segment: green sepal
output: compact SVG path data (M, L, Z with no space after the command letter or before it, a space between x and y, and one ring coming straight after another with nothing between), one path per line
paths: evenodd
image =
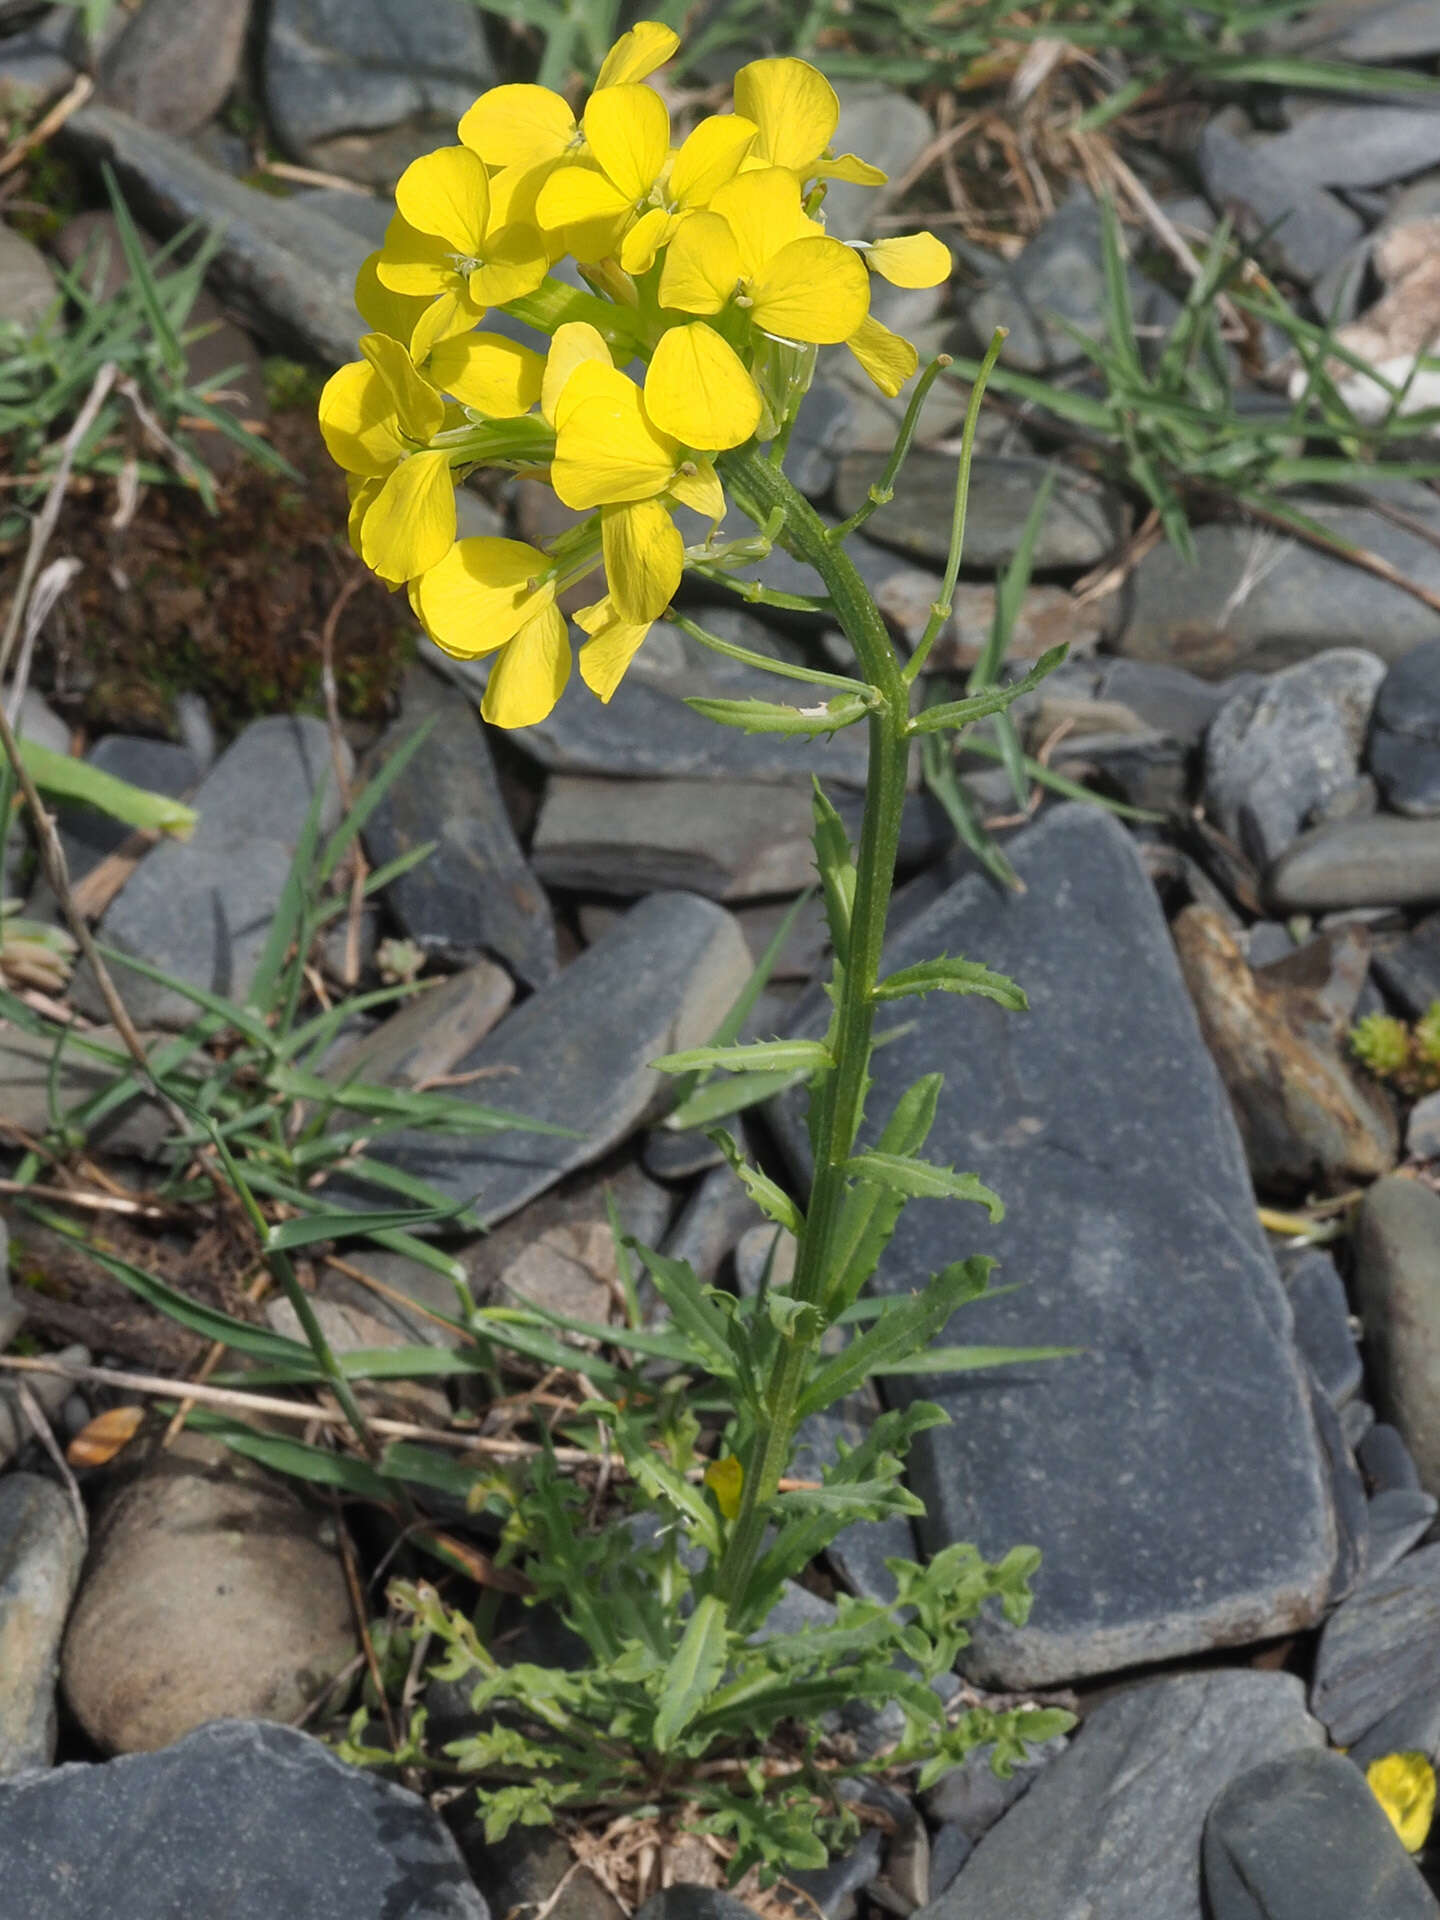
M993 1225L1004 1218L1004 1207L1000 1198L973 1174L961 1173L908 1157L868 1151L846 1162L847 1171L859 1178L871 1181L907 1198L962 1199L986 1206Z
M718 1127L706 1135L720 1150L746 1191L768 1218L799 1238L804 1228L804 1217L793 1199L774 1181L748 1162L733 1137Z
M912 996L922 996L934 991L963 995L972 994L987 998L1012 1011L1028 1011L1028 1001L1024 992L1016 983L978 963L941 956L903 969L877 983L872 995L874 1001L886 1001Z
M813 784L813 801L815 824L813 839L827 922L836 959L842 966L848 962L850 927L857 878L853 851L839 815L816 779Z
M843 693L819 707L799 708L754 699L730 700L705 697L686 698L685 704L698 713L720 724L736 728L748 733L770 733L809 737L832 734L867 717L873 709L870 698Z
M986 688L963 699L926 708L915 715L909 726L909 732L916 734L964 727L976 721L1007 710L1015 700L1033 689L1064 660L1069 649L1063 644L1047 650L1024 677L1005 686Z
M715 1069L731 1073L804 1071L809 1073L827 1070L834 1064L829 1051L821 1042L801 1039L785 1039L724 1046L704 1046L662 1056L649 1063L654 1070L674 1074Z

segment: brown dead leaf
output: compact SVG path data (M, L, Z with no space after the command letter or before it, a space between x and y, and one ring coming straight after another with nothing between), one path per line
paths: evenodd
M70 1443L66 1451L68 1465L77 1468L99 1467L109 1464L134 1438L144 1421L146 1410L142 1405L116 1407L92 1419Z

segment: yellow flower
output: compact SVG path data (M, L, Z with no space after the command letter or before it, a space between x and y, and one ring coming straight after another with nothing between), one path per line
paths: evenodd
M679 35L670 27L648 20L638 22L617 40L606 55L597 76L596 91L645 79L671 58L680 45Z
M912 344L868 315L845 343L863 369L879 389L889 397L894 398L918 367L918 352Z
M534 167L582 152L585 139L566 100L552 90L528 83L491 88L461 117L458 138L490 167ZM595 92L640 82L670 58L680 43L674 30L654 22L640 21L611 47L597 77Z
M522 542L496 538L469 538L454 543L443 558L410 586L411 605L432 641L454 657L475 658L499 651L481 705L486 720L505 729L535 725L549 714L568 682L571 660L567 625L555 604L555 567L545 554Z
M360 340L363 360L343 367L325 384L319 408L321 430L331 457L361 484L352 489L351 538L362 558L382 578L398 585L435 565L455 539L455 503L448 454L426 445L445 420L442 396L418 373L403 345L385 334L374 333Z
M500 335L478 332L443 340L432 350L426 365L427 378L466 407L492 418L512 418L527 413L540 397L545 365L542 355Z
M358 270L354 296L357 309L371 331L385 334L409 348L416 324L431 304L427 297L395 293L379 279L377 270L380 254L378 250L369 255Z
M1419 1752L1400 1752L1377 1758L1366 1768L1366 1779L1407 1850L1417 1852L1425 1843L1434 1815L1436 1800L1436 1775L1427 1755Z
M929 231L906 235L898 235L878 241L856 243L870 269L894 285L908 289L930 288L949 279L953 264L949 249Z
M714 195L708 210L692 214L680 226L668 248L658 287L662 308L701 315L717 314L734 301L761 331L781 339L820 345L848 340L867 316L869 296L868 277L855 251L830 237L802 211L798 179L790 170L772 167L742 173Z
M603 703L608 704L628 667L653 624L652 620L628 621L618 613L609 595L591 607L580 609L575 616L576 623L590 636L580 649L578 660L581 676L587 686Z
M471 328L490 305L499 305L535 290L546 276L551 259L537 230L518 222L496 222L492 217L492 195L485 167L471 150L459 145L421 156L404 171L396 188L397 215L391 224L375 270L381 283L393 292L428 297L433 304L414 329L411 348L421 359L434 343Z
M803 178L834 178L871 186L884 185L886 173L851 154L831 159L826 152L839 118L839 101L827 79L808 63L791 58L757 60L740 69L735 78L734 98L737 111L755 123L759 131L753 155L768 165L786 168Z
M718 519L723 509L723 496L710 461L688 457L680 441L654 424L639 390L627 376L615 369L590 360L576 367L562 389L555 407L556 445L550 480L561 501L577 510L652 499L664 492Z

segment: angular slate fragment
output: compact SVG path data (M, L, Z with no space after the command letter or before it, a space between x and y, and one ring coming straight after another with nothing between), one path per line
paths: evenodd
M362 832L368 855L378 866L433 840L434 851L387 887L385 899L407 935L423 949L452 961L469 961L489 952L527 985L537 988L554 979L558 971L553 918L547 898L526 862L505 807L483 729L472 707L443 682L417 669L407 680L403 715L381 741L376 765L382 763L428 719L434 720L429 734L377 804Z
M217 1720L159 1752L124 1757L102 1765L73 1764L0 1787L0 1857L4 1862L6 1911L51 1920L154 1920L187 1914L235 1920L489 1920L489 1909L441 1821L418 1796L345 1764L315 1738L281 1725Z
M1348 1747L1379 1720L1432 1683L1440 1669L1440 1544L1410 1554L1389 1572L1365 1584L1333 1613L1323 1629L1317 1653L1311 1695L1312 1710L1328 1726L1334 1744Z
M562 977L519 1007L456 1065L456 1077L480 1073L452 1089L458 1097L514 1111L572 1130L573 1138L515 1130L481 1136L397 1133L372 1147L375 1155L418 1175L492 1224L621 1141L653 1112L666 1082L648 1063L660 1055L709 1041L749 976L752 967L742 933L725 909L686 892L651 895L569 966Z
M1301 1682L1288 1674L1229 1670L1185 1674L1127 1689L1096 1708L1066 1751L1046 1767L1016 1806L983 1838L947 1892L926 1911L929 1920L1069 1920L1201 1920L1200 1843L1205 1815L1215 1796L1232 1779L1263 1760L1323 1744L1323 1732L1305 1712Z
M119 733L102 737L86 757L89 766L151 792L177 799L195 785L201 771L190 749L164 741ZM69 803L59 810L62 838L70 881L74 884L124 843L132 831L124 823L85 804Z
M1390 1920L1434 1920L1440 1909L1359 1770L1341 1755L1323 1751L1302 1751L1264 1762L1231 1782L1216 1800L1206 1824L1203 1846L1204 1883L1213 1920L1354 1920L1362 1914Z
M1294 1313L1297 1344L1324 1391L1337 1409L1358 1392L1363 1378L1360 1352L1350 1326L1346 1292L1333 1258L1322 1249L1311 1248L1280 1261L1280 1272Z
M1075 1358L906 1382L906 1391L947 1406L954 1424L921 1435L911 1453L911 1483L926 1502L925 1545L973 1539L988 1556L1030 1542L1044 1553L1027 1628L982 1616L963 1662L972 1679L1004 1688L1038 1685L1287 1632L1312 1621L1324 1603L1339 1545L1288 1304L1260 1230L1232 1114L1199 1035L1154 892L1125 831L1094 808L1063 806L1006 844L1028 891L1002 898L983 878L961 879L889 945L886 971L948 951L1014 975L1028 992L1031 1012L1010 1015L988 1001L934 995L903 1008L914 1029L876 1053L869 1126L878 1127L902 1090L937 1069L946 1079L926 1158L978 1174L1008 1205L1002 1227L962 1203L919 1201L909 1205L879 1273L887 1291L909 1291L959 1255L993 1254L1013 1291L963 1309L941 1341L1080 1347ZM780 1118L787 1149L800 1164L806 1147L795 1107Z

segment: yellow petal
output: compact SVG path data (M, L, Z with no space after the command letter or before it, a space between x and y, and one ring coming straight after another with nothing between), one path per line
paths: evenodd
M754 322L765 331L784 339L821 344L847 340L867 316L869 295L868 277L855 251L830 238L808 238L791 242L775 255L752 290Z
M454 255L449 243L434 234L422 233L397 213L390 221L375 267L377 278L383 286L394 292L421 297L431 297L457 284Z
M480 711L489 724L509 729L533 726L547 717L565 689L572 664L567 623L552 604L530 618L504 648L491 671Z
M1436 1775L1428 1757L1422 1752L1399 1752L1373 1760L1366 1769L1366 1779L1407 1850L1417 1853L1425 1842L1434 1816L1436 1797Z
M347 537L350 545L358 556L361 551L362 529L365 516L384 485L382 478L361 478L352 474L346 477L350 501L347 523Z
M576 368L582 364L592 364L608 369L614 366L609 348L599 331L587 322L568 322L555 329L545 363L540 402L542 416L553 426L558 424L557 413L560 397Z
M633 276L649 272L658 252L669 242L678 224L677 217L660 208L654 208L643 215L625 234L621 244L620 263L623 270Z
M723 517L726 505L722 486L712 462L705 460L689 461L678 471L667 491L668 497L709 519L716 526Z
M554 602L554 581L535 584L551 564L537 549L519 541L476 536L458 542L411 587L411 604L428 635L445 651L458 658L476 658L504 646L524 624Z
M903 288L918 289L936 286L948 279L952 269L950 250L929 231L906 235L899 235L876 242L865 249L866 264L890 283Z
M630 212L631 200L598 170L582 166L562 166L550 174L537 198L536 215L541 228L552 233L569 225L594 219L615 220Z
M713 195L710 211L726 218L739 251L741 270L747 279L758 279L771 259L786 245L800 238L822 236L823 228L803 212L799 183L794 174L780 168L769 167L743 172Z
M651 622L630 622L613 617L597 625L592 638L580 649L579 662L581 675L587 686L602 702L608 704L630 663L650 629Z
M758 130L753 122L737 114L711 115L697 124L678 150L671 168L667 188L668 200L673 207L698 208L706 206L714 193L733 179L755 142Z
M744 1480L744 1469L738 1458L728 1456L711 1463L704 1473L704 1483L714 1495L723 1517L734 1520L740 1511ZM771 65L800 63L767 62L758 64Z
M633 205L648 194L669 157L670 131L668 110L653 89L637 84L611 85L593 93L584 113L584 131L591 153L627 203Z
M426 372L436 385L466 405L494 418L507 418L525 414L540 396L545 364L541 354L501 336L482 332L470 334L441 343L431 356Z
M716 212L698 212L685 220L674 235L667 250L659 285L659 300L662 307L686 313L709 314L720 312L735 291L740 273L740 256L729 223Z
M528 166L560 156L576 142L577 129L574 117L564 98L548 89L528 83L496 87L481 95L459 122L458 132L461 141L491 167Z
M384 333L408 348L416 325L429 304L426 298L394 292L380 280L377 270L380 255L378 250L367 257L358 271L354 295L356 307L370 330Z
M359 342L361 352L390 392L402 432L412 441L425 441L441 429L444 421L444 403L439 393L417 370L408 351L385 333L364 335Z
M361 556L367 565L384 579L399 583L423 574L438 563L454 543L456 528L455 495L446 452L420 452L400 462L364 515L361 531Z
M760 128L755 150L772 164L804 173L820 157L835 131L840 107L834 89L818 70L798 59L783 58L755 61L740 69L735 78L734 95L736 109Z
M671 58L680 44L679 36L672 28L653 21L639 21L613 44L602 63L595 84L596 91L643 80Z
M410 340L411 356L417 363L423 364L436 345L473 329L484 316L485 308L471 299L468 289L457 283L428 304L416 324Z
M421 156L405 169L396 186L396 206L401 216L418 231L440 237L459 253L466 256L480 254L489 218L488 176L478 156L464 146L454 146Z
M912 344L868 315L846 344L865 372L880 390L892 399L916 371L919 355Z
M853 154L848 153L834 158L825 157L809 169L809 177L840 181L871 187L886 185L889 176L881 169Z
M366 360L343 365L327 382L321 394L318 411L320 429L331 458L351 475L380 476L388 473L406 450L399 433L393 397L385 383Z
M564 504L582 510L598 505L649 499L669 486L675 472L677 449L672 439L657 432L645 416L638 388L621 372L588 365L577 369L571 381L585 383L584 397L572 406L567 395L558 417L556 450L551 469L552 487Z
M718 451L738 446L751 437L759 423L762 401L754 382L739 356L713 328L699 322L669 329L657 344L645 381L645 408L653 424L685 445Z
M684 561L684 541L665 507L654 499L625 505L604 507L601 514L602 546L606 576L615 609L621 618L649 623L665 611L680 583Z
M538 231L525 226L510 226L487 239L485 258L469 276L468 286L470 297L482 310L488 306L500 306L538 288L546 276L550 261L549 253Z

